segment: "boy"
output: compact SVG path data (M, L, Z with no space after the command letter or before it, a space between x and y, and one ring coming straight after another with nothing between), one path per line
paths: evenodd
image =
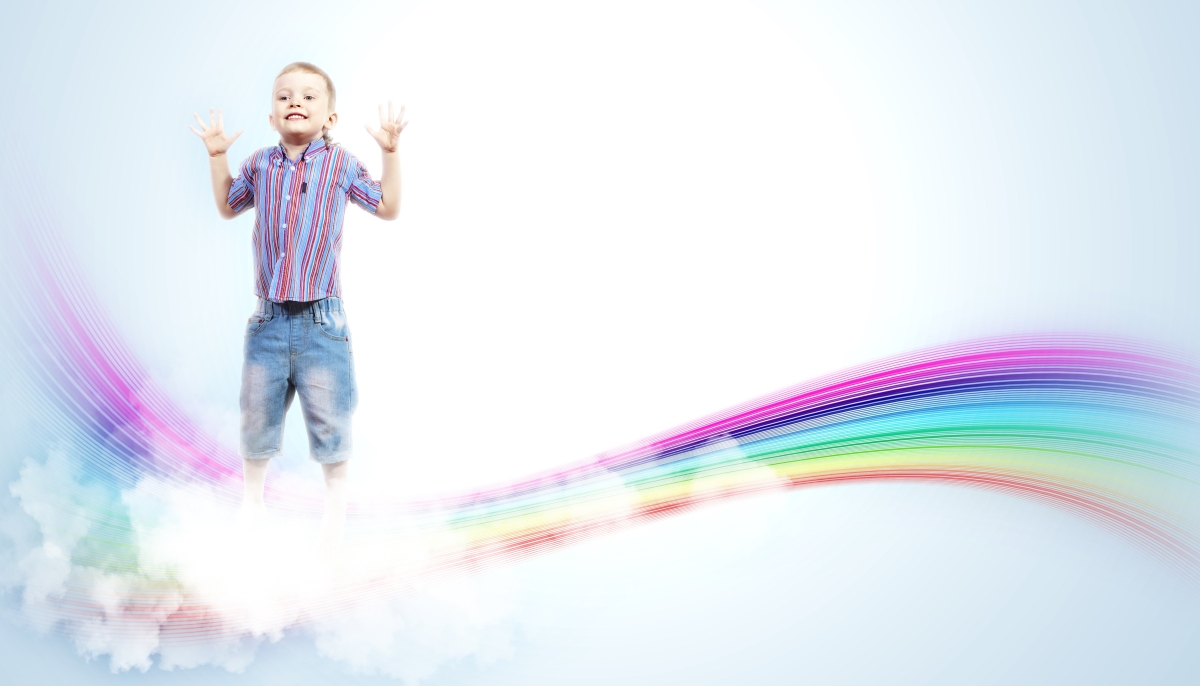
M380 129L366 127L382 149L383 175L376 183L354 156L330 141L328 132L337 124L336 92L328 75L313 64L298 62L285 66L274 82L269 124L280 134L280 145L255 151L241 166L239 177L231 177L226 152L242 131L226 136L221 111L211 112L208 126L195 114L200 130L188 127L202 139L209 154L213 193L220 217L228 219L255 205L256 219L252 238L256 272L255 291L260 300L246 330L240 401L245 513L256 520L262 512L265 477L269 459L281 453L284 418L293 398L299 394L312 459L322 464L327 489L326 508L318 544L327 553L338 547L345 521L345 484L351 448L350 423L357 399L351 344L340 297L339 264L342 221L348 200L389 221L398 216L401 190L397 143L404 126L404 107L394 117L390 102L386 119L380 106Z

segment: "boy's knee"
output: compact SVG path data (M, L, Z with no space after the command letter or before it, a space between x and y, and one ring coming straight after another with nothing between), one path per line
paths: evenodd
M348 469L349 459L345 459L338 462L326 463L322 464L325 480L327 484L332 484L339 481L345 480L348 474Z

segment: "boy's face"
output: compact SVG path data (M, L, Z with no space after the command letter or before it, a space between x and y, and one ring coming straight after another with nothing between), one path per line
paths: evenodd
M337 120L337 114L329 110L329 99L324 80L320 75L297 71L283 74L274 81L272 111L269 116L270 124L289 143L308 143L320 137L325 129L333 129Z

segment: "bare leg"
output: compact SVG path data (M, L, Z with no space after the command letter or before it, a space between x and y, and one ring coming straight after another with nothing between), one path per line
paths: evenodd
M347 502L345 489L347 480L349 459L336 463L322 465L326 487L326 505L318 539L318 550L325 554L332 554L337 550L341 542L344 528Z
M270 459L243 459L244 498L242 508L243 515L251 520L257 520L265 513L264 498L265 479Z

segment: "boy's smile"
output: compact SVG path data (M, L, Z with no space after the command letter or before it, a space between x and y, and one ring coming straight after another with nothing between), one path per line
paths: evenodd
M272 100L272 111L269 117L272 128L278 131L285 146L289 148L296 147L302 149L321 136L325 130L333 128L337 119L337 114L329 110L329 99L324 80L320 75L295 71L281 75L275 82Z

